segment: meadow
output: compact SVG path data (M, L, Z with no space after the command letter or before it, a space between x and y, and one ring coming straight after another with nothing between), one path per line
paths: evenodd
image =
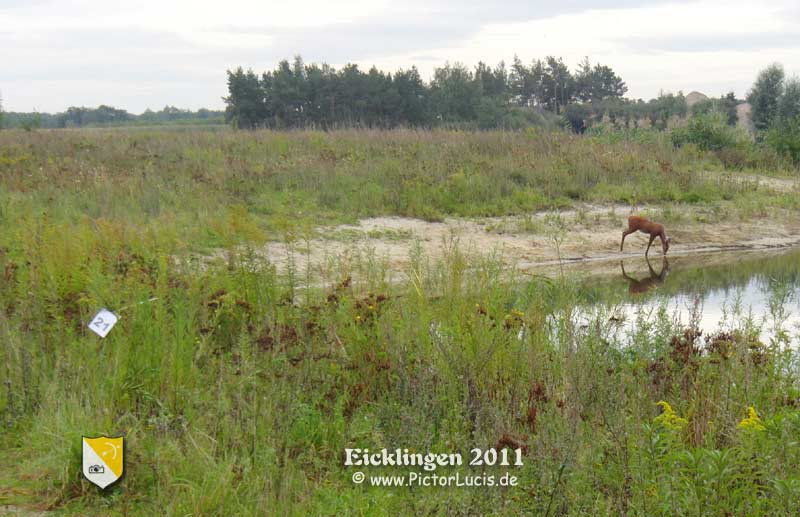
M800 208L796 193L753 189L735 179L743 173L797 178L797 170L770 152L754 150L720 154L674 144L659 133L585 136L539 132L374 131L298 132L115 130L0 131L0 485L0 507L71 514L262 515L278 514L793 515L800 513L800 389L797 354L780 335L761 343L749 319L742 317L735 331L708 336L674 324L665 312L641 322L623 343L610 338L603 325L577 326L572 316L583 303L619 301L625 293L567 275L522 277L490 256L466 255L455 243L439 258L412 251L404 282L389 282L382 262L365 260L355 280L346 272L320 285L299 267L281 271L256 251L268 241L296 242L326 226L384 214L439 220L445 217L499 216L570 207L580 202L667 206L677 219L682 207L702 206L767 224L774 210L795 218ZM467 453L474 447L522 448L523 467L487 467L487 472L518 475L518 487L385 488L354 484L344 461L345 447ZM126 436L125 479L103 492L81 475L81 435ZM119 312L120 321L102 341L85 327L101 306ZM440 473L482 471L442 466ZM197 262L202 254L216 254L220 260ZM367 474L398 470L369 468Z

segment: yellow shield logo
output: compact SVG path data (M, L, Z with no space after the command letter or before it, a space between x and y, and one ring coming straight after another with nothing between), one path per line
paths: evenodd
M117 481L122 476L124 468L124 437L113 438L102 436L97 438L83 437L83 474L91 482L103 489Z

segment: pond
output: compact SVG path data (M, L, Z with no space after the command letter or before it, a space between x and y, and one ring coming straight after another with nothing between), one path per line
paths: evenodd
M628 335L644 326L665 319L680 327L694 326L705 335L747 329L750 333L757 332L761 341L766 344L797 346L800 341L800 249L780 252L733 252L677 257L666 261L659 254L647 260L643 257L631 258L619 263L616 275L600 281L613 295L602 302L588 305L576 313L577 323L582 326L603 322L609 337L624 343Z

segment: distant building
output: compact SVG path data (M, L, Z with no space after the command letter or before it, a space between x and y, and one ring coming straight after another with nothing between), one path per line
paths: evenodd
M691 108L695 104L699 102L704 101L709 99L709 97L702 93L695 91L693 91L685 96L685 100L687 107Z
M753 131L753 128L751 118L752 107L750 103L744 102L736 106L736 109L738 120L737 124L742 127L743 127L749 131Z

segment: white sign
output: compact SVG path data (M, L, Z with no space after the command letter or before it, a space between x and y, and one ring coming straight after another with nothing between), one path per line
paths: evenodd
M88 326L90 329L102 338L104 339L119 319L115 314L104 308L96 314Z

